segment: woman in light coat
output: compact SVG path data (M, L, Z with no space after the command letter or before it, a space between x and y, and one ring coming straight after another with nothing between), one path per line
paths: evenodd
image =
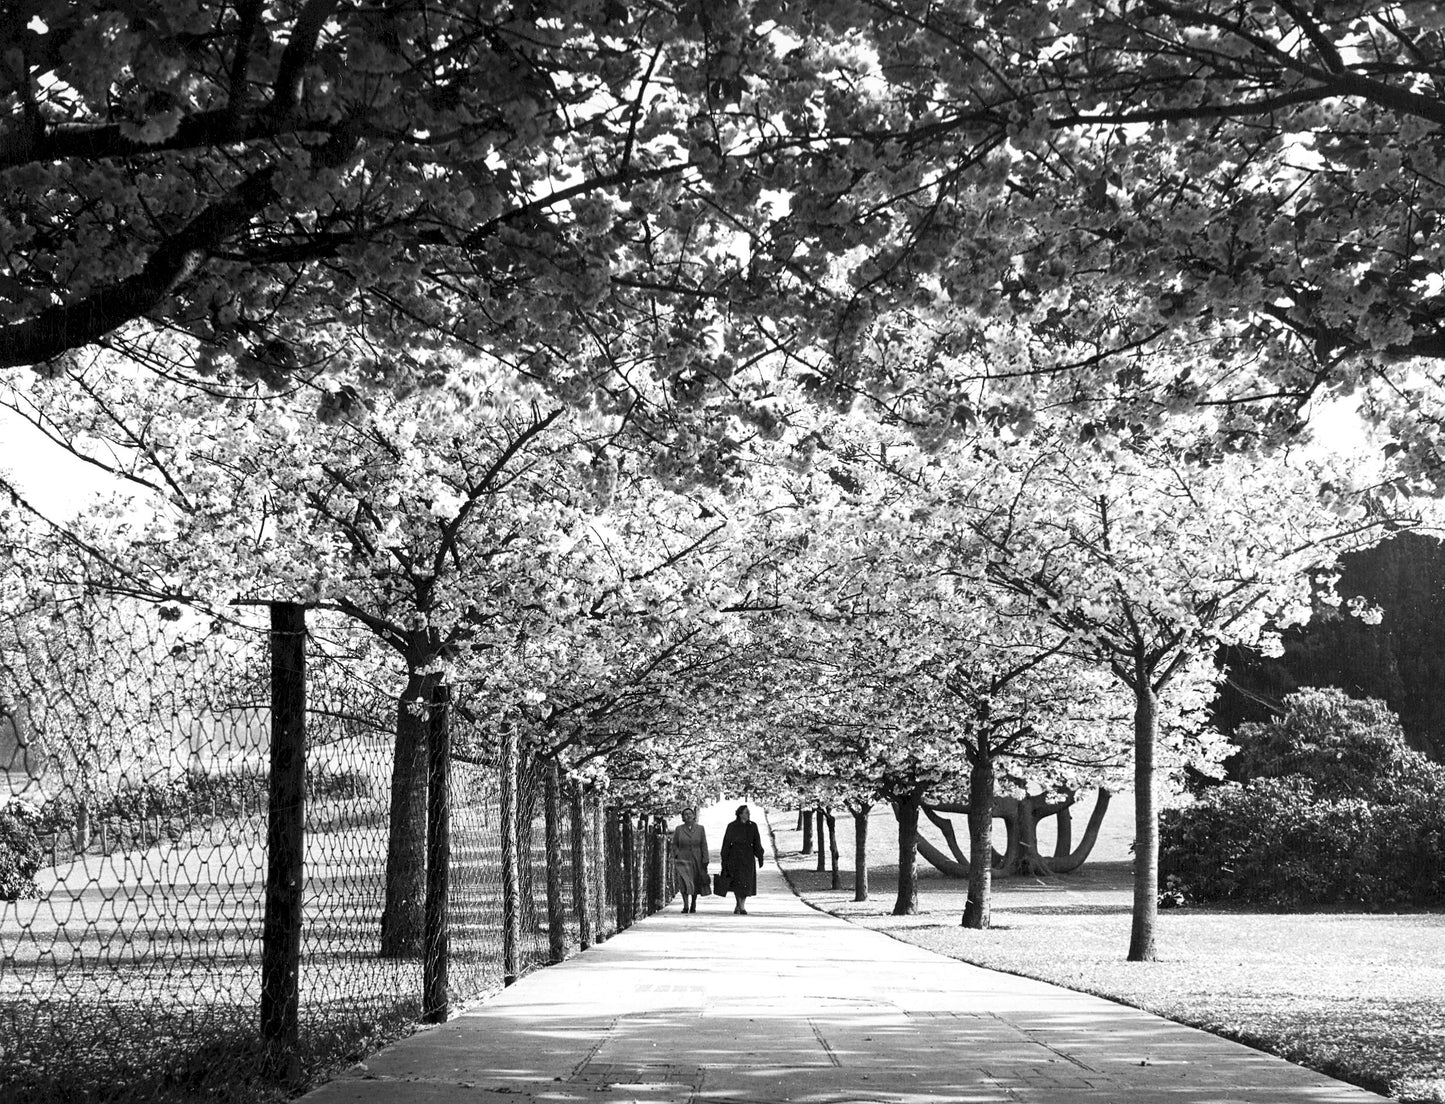
M699 892L707 893L709 853L705 830L697 821L696 809L685 809L682 814L683 823L674 828L672 839L673 869L676 888L683 898L682 913L695 913Z

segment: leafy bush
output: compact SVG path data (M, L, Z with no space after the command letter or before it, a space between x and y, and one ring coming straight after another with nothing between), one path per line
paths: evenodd
M1445 770L1428 765L1410 786L1397 781L1391 800L1321 796L1310 780L1298 775L1256 779L1246 784L1219 787L1187 808L1167 810L1161 818L1161 876L1176 878L1193 902L1247 902L1285 910L1315 905L1399 905L1435 903L1445 896Z
M37 896L35 876L41 865L41 849L36 830L36 815L26 806L16 802L0 807L0 899L10 901Z
M306 776L306 792L309 800L356 800L372 796L373 786L371 778L363 772L355 769L339 769L322 767L317 769L308 769Z
M1176 878L1192 901L1242 901L1285 909L1328 904L1424 904L1445 898L1445 769L1407 747L1398 720L1381 701L1351 699L1338 689L1307 689L1285 698L1286 713L1267 724L1241 725L1236 737L1242 747L1232 770L1243 783L1207 791L1194 806L1168 811L1161 819L1161 876Z
M1230 772L1239 781L1297 775L1308 779L1318 795L1368 797L1397 778L1409 778L1429 760L1408 748L1397 716L1382 702L1372 699L1352 699L1336 687L1301 690L1284 698L1285 713L1271 722L1240 724L1234 739L1241 747Z

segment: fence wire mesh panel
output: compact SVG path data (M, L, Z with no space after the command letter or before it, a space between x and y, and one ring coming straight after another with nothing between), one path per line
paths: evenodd
M423 1011L422 880L397 876L426 858L426 727L434 693L323 613L307 614L303 855L295 1041L262 1038L272 723L271 648L263 613L250 625L201 617L188 610L80 594L34 604L0 622L0 934L0 1097L9 1102L279 1100L407 1030ZM452 709L445 993L452 1010L503 985L503 900L500 760L496 735L475 721L481 708ZM568 783L528 754L518 788L519 973L558 960L579 944ZM583 845L591 856L594 932L616 931L624 870L620 816L597 817L590 799L581 819Z
M451 876L448 916L450 935L449 995L455 1005L503 986L502 941L503 908L502 883L501 795L495 762L473 762L454 757L451 766Z
M253 1049L260 975L258 914L263 887L267 788L265 690L266 637L237 627L218 628L176 611L80 595L6 621L0 635L0 691L3 695L5 895L0 991L0 1037L6 1090L16 1097L67 1100L127 1095L135 1100L186 1094Z

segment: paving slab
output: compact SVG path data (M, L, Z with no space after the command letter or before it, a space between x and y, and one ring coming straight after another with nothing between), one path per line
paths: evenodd
M534 972L485 1003L387 1048L304 1097L309 1104L1015 1104L1376 1104L1385 1098L1235 1043L1108 1001L966 964L815 911L794 896L771 859L759 874L759 896L749 901L747 916L732 915L732 902L703 897L696 914L681 914L679 903L559 965ZM730 810L713 809L703 817L715 855Z

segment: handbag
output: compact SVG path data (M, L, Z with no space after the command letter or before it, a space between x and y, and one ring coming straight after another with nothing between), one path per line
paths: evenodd
M720 872L713 876L713 893L718 896L725 897L731 890L731 881L725 873Z

